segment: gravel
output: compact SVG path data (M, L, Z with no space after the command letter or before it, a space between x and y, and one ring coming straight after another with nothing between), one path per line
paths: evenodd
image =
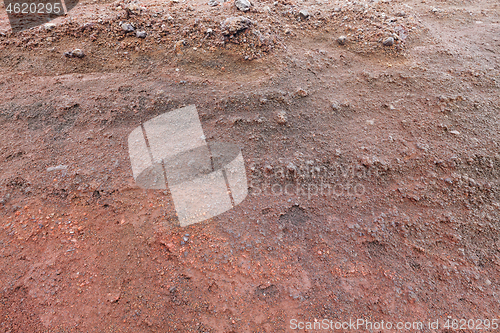
M339 36L337 40L338 44L341 45L345 45L347 40L347 37L342 35L343 36Z

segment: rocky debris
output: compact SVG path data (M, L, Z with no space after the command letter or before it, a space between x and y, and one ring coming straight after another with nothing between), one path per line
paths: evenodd
M299 18L304 19L308 19L310 17L310 13L305 9L301 9L298 14L299 16Z
M74 49L73 51L69 51L64 53L64 57L65 56L69 58L82 58L86 55L85 54L81 49Z
M128 32L133 32L135 29L132 24L128 23L124 23L120 25L122 26L121 27L123 31Z
M245 12L249 11L252 4L247 0L235 0L234 4L238 9L239 10Z
M147 34L146 32L142 30L138 30L137 32L136 30L136 37L139 38L146 38Z
M392 46L394 43L394 37L389 37L385 39L384 39L382 43L385 46Z
M281 111L276 114L277 123L281 125L283 125L287 124L288 120L287 115L285 111Z
M215 0L210 0L208 3L208 5L214 7L219 5L219 1Z
M228 18L221 23L221 28L224 35L232 35L249 28L253 23L249 18L241 16L237 16L239 17L232 17Z
M345 45L347 40L347 37L343 35L341 36L339 36L337 40L337 43L340 45Z

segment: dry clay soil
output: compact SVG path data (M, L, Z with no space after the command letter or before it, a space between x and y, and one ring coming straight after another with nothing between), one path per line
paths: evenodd
M496 0L331 2L256 1L245 14L228 2L212 7L203 2L186 0L177 2L82 2L66 16L52 21L55 25L11 33L3 6L0 16L0 332L292 332L290 320L343 322L360 318L380 322L424 322L424 327L407 332L458 332L444 326L447 319L500 319L500 131L500 6ZM156 116L192 103L197 107L207 141L231 142L242 148L250 193L240 205L214 218L183 228L179 227L169 190L142 190L133 181L126 138L135 127ZM244 15L251 21L239 31L224 31L225 18ZM148 33L144 40L122 30L119 22L129 22ZM79 47L86 55L82 58L65 57L63 53ZM395 36L394 45L383 46L382 41ZM427 321L440 321L437 329L426 326ZM347 36L344 45L336 41L340 35ZM361 326L352 332L370 332Z

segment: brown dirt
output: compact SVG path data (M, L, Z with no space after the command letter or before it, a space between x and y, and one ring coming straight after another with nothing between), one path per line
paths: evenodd
M289 332L291 319L307 322L325 319L341 322L363 318L375 321L407 322L439 320L439 329L423 328L422 332L453 332L443 326L447 319L499 319L500 221L500 94L500 5L495 0L342 2L308 1L254 1L252 11L242 14L229 2L210 8L204 1L183 1L176 3L82 2L51 30L36 28L12 35L4 9L0 8L0 221L0 332ZM241 146L245 160L250 194L238 207L212 219L184 228L178 227L169 191L143 190L134 184L128 156L127 135L140 123L188 103L197 105L207 141L227 141ZM253 21L252 27L233 36L225 36L220 24L226 17L244 15ZM118 22L131 22L149 32L145 40L121 32ZM86 55L83 59L63 57L63 52L80 47ZM381 41L395 33L399 36L393 46L383 46ZM299 20L298 11L307 7L311 17ZM46 171L57 165L68 165L66 170ZM340 35L347 36L346 46L336 43ZM319 189L328 183L334 191Z

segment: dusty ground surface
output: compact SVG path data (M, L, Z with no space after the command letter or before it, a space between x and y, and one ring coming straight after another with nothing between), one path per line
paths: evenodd
M435 332L478 331L481 325L445 327L446 319L500 319L500 182L500 97L500 6L496 0L446 1L254 1L250 11L243 13L228 2L213 7L201 0L174 2L81 2L68 16L54 20L55 26L10 34L5 8L0 8L0 332L292 332L291 320L310 322L326 319L338 322L360 319L389 322L424 322L424 328L409 331ZM246 163L250 194L238 207L214 218L186 228L178 228L170 192L140 189L133 182L126 137L139 123L189 103L197 105L207 141L227 141L241 146ZM252 22L241 32L228 31L221 23L234 16L245 16ZM119 23L131 23L148 34L144 40L122 30ZM84 51L84 58L67 58L63 53L77 48ZM381 44L389 37L395 38L392 47ZM428 327L427 322L439 320L438 329ZM336 41L340 35L346 36L344 46ZM361 326L350 331L371 331Z

